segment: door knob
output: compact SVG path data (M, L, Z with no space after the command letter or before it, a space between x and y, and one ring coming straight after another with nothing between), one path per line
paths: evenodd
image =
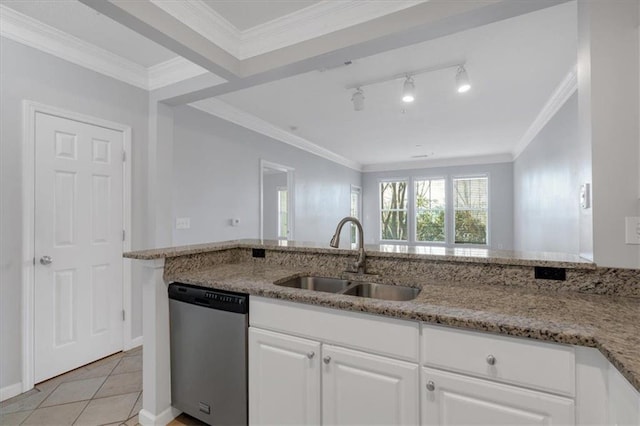
M494 366L496 362L496 358L492 355L488 355L486 359L487 364Z
M326 356L323 358L323 362L326 364L329 364L331 360L331 357L330 356Z
M435 383L432 381L428 381L426 385L427 390L430 391L434 391L435 389Z
M311 351L312 352L308 352L306 355L308 359L310 359L314 358L315 354L315 352Z
M48 265L52 263L53 261L52 257L50 256L45 256L47 255L40 257L40 264L44 265Z

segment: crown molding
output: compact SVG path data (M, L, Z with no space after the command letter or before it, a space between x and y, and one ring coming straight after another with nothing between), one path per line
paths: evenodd
M78 38L41 22L1 4L0 5L0 36L4 37L63 59L83 67L145 90L153 90L206 73L205 69L181 57L171 59L148 68Z
M485 164L506 163L514 161L510 152L503 154L499 154L482 156L466 157L457 157L437 159L397 162L374 164L367 164L362 167L362 172L380 172L404 170L419 169L424 169L440 167L460 166Z
M78 65L117 79L143 89L147 89L147 69L142 66L57 29L16 11L0 3L0 35L7 38L61 58Z
M149 0L156 6L180 21L191 29L215 44L237 58L240 58L240 50L241 32L232 24L201 0L164 1L162 0Z
M556 88L541 110L515 146L512 153L514 160L521 154L539 133L555 115L558 111L577 90L577 66L574 66Z
M188 105L202 111L269 137L280 141L295 147L360 172L362 168L359 163L346 158L299 136L285 130L257 117L230 105L216 98L211 98L189 104Z
M210 41L240 60L256 56L318 37L417 5L425 0L368 1L348 0L344 1L326 0L251 28L241 31L201 0L184 0L179 2L156 0L151 0L152 3Z
M189 61L179 56L174 58L147 68L148 79L147 90L154 90L163 87L194 77L207 73L208 71L196 64Z

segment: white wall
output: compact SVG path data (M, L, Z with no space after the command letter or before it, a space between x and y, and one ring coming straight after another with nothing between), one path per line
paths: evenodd
M20 382L22 369L21 352L21 273L22 240L21 179L22 101L26 99L132 126L133 200L132 247L137 248L142 247L145 236L143 230L145 207L144 196L146 160L147 118L147 102L148 96L146 92L7 39L0 38L0 85L2 92L0 99L1 140L0 149L0 202L1 206L0 229L0 389ZM141 335L141 313L138 309L133 315L132 331L134 336ZM141 292L134 274L134 306L141 306Z
M350 198L350 185L360 185L361 173L189 107L174 108L173 217L191 217L191 226L189 230L173 230L173 243L177 245L245 238L257 238L259 230L259 193L260 159L294 168L295 204L295 240L328 243L339 220L349 214ZM228 223L231 218L240 218L240 226L233 227ZM348 241L346 230L343 238Z
M513 164L509 163L441 167L381 172L368 172L363 174L363 222L365 243L378 243L380 234L378 184L381 179L414 177L416 178L458 176L489 174L489 210L490 248L509 250L513 247Z
M640 133L638 117L640 112L638 95L640 74L639 63L639 42L638 27L640 2L636 0L619 0L615 2L583 1L578 3L578 26L579 46L578 69L579 95L579 123L582 142L589 147L592 160L593 224L593 260L600 266L639 268L640 264L640 246L625 244L625 216L639 216L638 198L640 193L638 178L640 163L639 143ZM590 225L586 222L581 227Z
M590 176L582 176L581 172L585 167L579 155L581 142L578 133L578 96L574 93L514 162L514 249L526 251L543 251L579 254L580 229L579 224L580 209L579 202L580 184L591 181Z

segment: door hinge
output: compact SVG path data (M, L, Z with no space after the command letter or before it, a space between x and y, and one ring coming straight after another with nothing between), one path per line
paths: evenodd
M125 162L126 160L126 151L123 151L122 154L122 161Z
M122 321L125 321L125 310L122 310Z
M124 229L122 232L122 241L125 241L126 239L126 232Z

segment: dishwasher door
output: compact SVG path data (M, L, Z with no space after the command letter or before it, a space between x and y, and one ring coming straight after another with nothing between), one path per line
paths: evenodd
M248 329L248 295L215 290L174 283L169 286L171 378L172 406L210 425L248 425L247 335Z

